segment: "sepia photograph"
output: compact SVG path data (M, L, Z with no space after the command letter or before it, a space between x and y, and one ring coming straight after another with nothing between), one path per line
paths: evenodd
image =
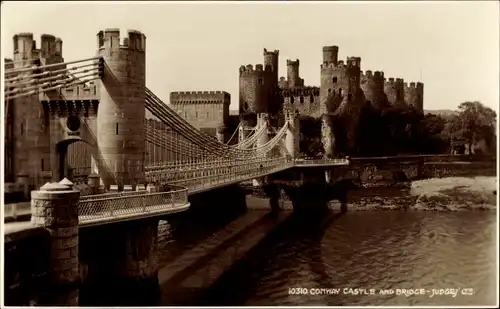
M89 307L370 307L499 308L498 229L498 114L500 103L500 3L493 1L1 1L2 98L1 113L1 229L0 307L32 306Z

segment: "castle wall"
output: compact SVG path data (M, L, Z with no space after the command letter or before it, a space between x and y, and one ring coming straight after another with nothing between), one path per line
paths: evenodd
M306 115L317 118L321 116L320 112L320 108L319 93L320 89L317 87L303 87L305 88L289 89L291 90L286 89L281 92L284 98L284 107L294 111L298 111L300 115Z
M170 103L173 109L187 121L197 128L203 130L211 135L215 136L216 127L217 128L228 123L229 119L230 94L224 91L195 91L191 92L172 92L170 95Z

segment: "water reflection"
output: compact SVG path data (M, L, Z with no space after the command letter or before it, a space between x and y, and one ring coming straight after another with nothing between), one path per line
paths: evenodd
M340 216L330 216L321 218L306 227L300 220L291 220L270 237L267 242L252 252L244 261L227 272L210 290L200 304L211 305L413 305L492 305L495 300L495 246L495 214L490 212L465 213L381 212L353 212ZM475 294L471 296L414 296L378 295L380 289L442 289L459 287L474 289ZM289 295L289 287L314 288L355 288L376 289L377 295L372 296L350 295Z

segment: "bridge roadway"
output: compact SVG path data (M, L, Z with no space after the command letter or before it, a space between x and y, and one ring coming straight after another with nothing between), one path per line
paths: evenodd
M248 162L240 167L236 165L226 166L218 166L218 171L214 171L213 166L210 170L198 168L173 171L164 167L153 171L149 174L157 177L166 183L156 180L156 185L168 184L170 191L153 193L145 190L109 193L84 196L80 197L79 212L79 226L83 227L106 224L122 221L133 220L185 211L190 207L187 196L261 177L294 167L339 166L348 165L349 161L345 159L317 159L313 160L277 158L279 159L267 159ZM16 221L4 223L4 236L35 228L30 221ZM18 204L14 207L5 207L5 217L26 217L31 213L30 202ZM169 176L178 177L181 171L182 180L169 180Z

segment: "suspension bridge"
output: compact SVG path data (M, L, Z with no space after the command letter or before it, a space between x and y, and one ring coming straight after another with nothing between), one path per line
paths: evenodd
M5 131L10 132L13 155L9 163L21 172L25 185L34 184L41 190L51 190L51 183L40 187L45 182L59 181L67 175L66 161L69 145L79 141L87 144L90 154L80 162L90 162L89 170L100 181L91 195L81 195L79 205L79 225L93 225L160 215L186 210L189 206L188 196L221 187L262 177L294 167L349 165L348 159L303 160L298 158L300 133L298 117L295 111L284 110L278 115L280 126L272 125L266 113L257 114L257 126L250 128L239 125L228 142L214 138L196 129L146 87L145 60L145 35L136 31L128 31L128 37L121 39L119 30L109 29L98 33L97 56L64 63L61 40L49 35L42 36L41 48L37 49L31 34L19 34L14 37L14 60L6 60L4 69ZM147 119L146 110L154 117ZM62 184L74 185L63 180Z

